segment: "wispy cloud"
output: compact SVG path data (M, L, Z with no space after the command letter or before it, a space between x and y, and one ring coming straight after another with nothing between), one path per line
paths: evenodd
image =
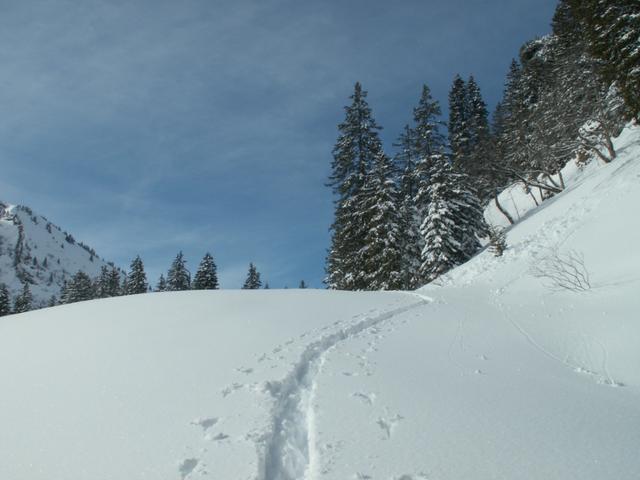
M263 265L273 286L305 280L320 286L331 213L331 197L324 185L337 125L355 79L363 81L378 120L387 127L382 136L389 145L408 119L422 82L428 82L442 101L454 72L475 73L492 104L500 94L503 73L522 40L546 31L555 0L483 1L351 1L303 2L291 0L184 0L143 0L129 3L115 0L30 0L0 4L0 160L3 166L2 197L32 206L123 266L137 253L142 253L153 277L166 268L178 249L184 249L195 264L207 249L215 249L223 274L233 284L251 260Z

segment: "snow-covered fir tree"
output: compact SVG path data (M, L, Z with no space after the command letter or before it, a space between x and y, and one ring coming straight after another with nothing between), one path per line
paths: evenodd
M445 125L441 118L441 108L438 102L432 98L430 89L424 84L419 104L414 110L415 135L416 139L415 148L415 155L418 159L415 171L415 189L413 199L416 217L414 223L412 235L416 235L417 241L413 251L418 250L418 257L413 260L418 266L414 268L411 289L423 285L424 281L420 273L421 253L424 248L424 238L419 231L428 210L430 200L428 193L428 189L435 171L446 158L446 139L439 129Z
M72 279L65 284L65 287L61 297L61 303L67 304L94 299L95 295L94 285L90 277L84 271L78 271L72 278Z
M196 290L209 290L218 289L219 285L217 275L217 267L211 254L207 252L203 258L194 277L192 288Z
M246 279L243 285L242 289L259 289L263 286L260 278L260 274L253 263L250 263Z
M449 93L449 120L448 124L449 144L454 166L459 169L463 169L467 162L470 151L470 142L468 122L469 122L469 117L468 92L466 82L458 75L456 75Z
M0 316L8 315L12 313L12 308L10 294L8 288L6 284L2 283L0 286Z
M334 289L354 290L367 289L367 285L362 274L362 260L360 256L364 250L368 227L364 220L364 214L361 210L365 181L374 161L382 151L382 145L378 132L380 128L376 123L366 99L367 92L362 89L361 84L356 82L350 105L345 108L345 119L338 127L340 133L333 151L332 171L328 184L332 187L335 197L335 216L331 229L332 233L331 246L327 259L325 284Z
M427 282L431 282L454 267L462 263L464 257L459 239L459 227L456 223L456 211L452 196L452 187L448 176L440 171L432 180L429 190L430 201L426 216L421 227L421 233L424 239L425 246L422 252L422 264L420 268L420 274L422 279Z
M484 172L489 168L491 160L491 141L488 117L488 112L486 104L482 96L480 89L473 76L470 76L467 82L467 104L469 109L467 125L469 133L469 153L466 164L461 165L462 171L469 179L471 183L477 191L481 193L481 198L489 197L491 192L488 184L485 180L485 176Z
M136 256L132 261L130 265L130 269L127 277L125 295L130 295L146 293L148 290L148 285L143 263L140 256Z
M121 294L120 275L118 269L114 266L110 267L106 266L101 267L101 271L96 283L96 294L98 298L105 298L118 296Z
M191 286L191 277L189 272L186 267L186 260L185 260L182 252L180 251L174 260L168 272L167 279L167 291L180 291L189 290Z
M163 292L167 290L167 285L166 280L163 274L161 274L159 278L158 282L156 286L155 291L159 292Z
M478 236L487 234L487 227L482 216L482 210L478 198L465 187L466 182L460 178L461 174L455 173L447 160L443 158L438 164L434 165L431 182L428 188L429 204L427 214L421 227L421 233L424 239L425 246L422 252L421 278L427 282L432 281L452 268L465 262L479 250L480 246Z
M398 203L401 240L403 289L411 289L417 287L418 272L420 264L421 238L419 233L420 217L415 201L417 190L416 166L419 160L415 157L415 131L406 124L404 131L400 136L398 142L393 145L401 149L394 158L397 170L400 174Z
M572 15L583 24L590 54L603 62L599 72L607 85L615 84L621 93L626 107L626 118L640 119L640 51L640 2L633 0L569 0L566 2L571 10Z
M367 175L363 190L361 210L363 215L363 219L368 228L365 238L365 244L358 256L362 263L356 278L358 284L363 285L365 290L380 290L401 289L404 285L404 279L402 273L402 255L403 239L401 233L401 220L398 208L398 194L395 183L393 165L388 156L381 151L375 160L371 170Z
M24 313L30 311L33 307L33 299L30 288L28 283L24 283L22 291L15 299L13 312L17 314L20 313Z

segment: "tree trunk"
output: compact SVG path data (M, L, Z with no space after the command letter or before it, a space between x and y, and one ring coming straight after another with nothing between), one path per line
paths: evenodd
M496 193L494 197L494 201L498 209L507 219L512 226L515 223L512 217L507 210L503 208L499 201L498 197L498 193Z

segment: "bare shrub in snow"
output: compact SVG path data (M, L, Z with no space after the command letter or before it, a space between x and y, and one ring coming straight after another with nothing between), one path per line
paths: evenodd
M563 289L575 292L588 291L591 287L589 273L586 267L583 254L574 250L570 250L564 253L560 253L558 247L552 247L544 257L537 259L535 263L531 265L530 271L533 276L537 278L541 278L547 281L547 287L554 289Z
M492 225L489 229L489 250L497 257L502 256L507 247L506 238L506 233L504 229Z

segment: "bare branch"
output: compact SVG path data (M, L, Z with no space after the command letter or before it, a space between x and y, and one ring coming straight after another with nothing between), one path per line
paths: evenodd
M573 250L561 254L556 246L549 250L548 254L541 258L531 265L530 270L531 274L535 277L544 279L548 281L547 287L554 289L560 288L575 292L581 292L591 290L591 285L589 273L586 267L583 254Z

